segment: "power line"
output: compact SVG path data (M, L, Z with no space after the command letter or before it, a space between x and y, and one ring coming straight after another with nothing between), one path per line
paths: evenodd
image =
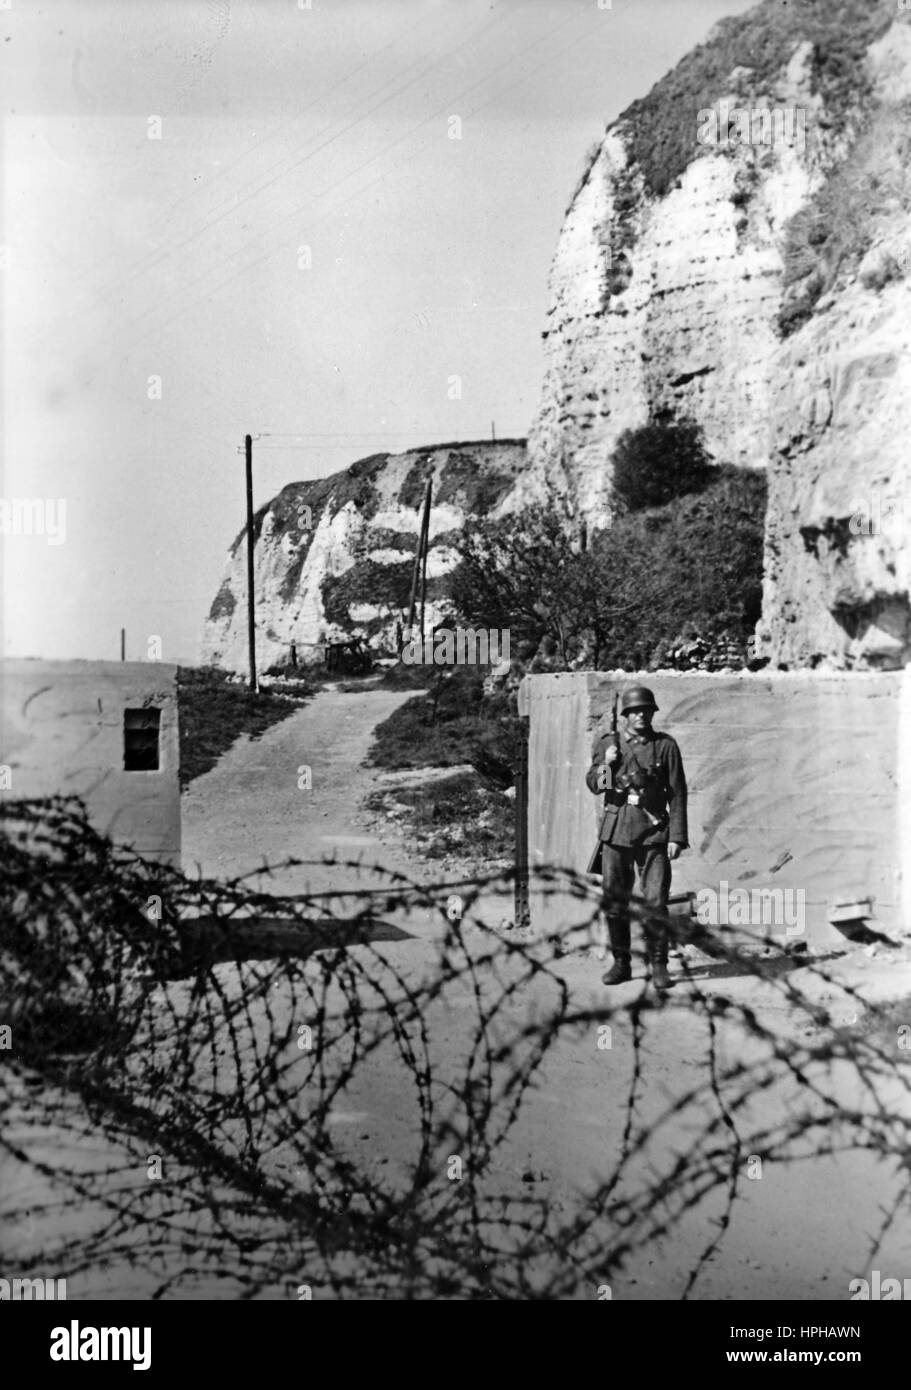
M439 428L438 422L427 426L415 425L403 425L400 429L381 431L313 431L299 434L263 431L253 438L280 438L298 439L321 438L354 438L397 437L406 432L418 432ZM284 447L275 445L270 447Z
M429 63L425 63L415 77L403 83L388 96L377 102L334 134L293 162L279 174L258 183L222 211L180 240L163 250L153 254L152 259L127 273L126 278L113 282L121 288L127 288L140 274L145 273L184 248L218 224L227 216L237 211L268 188L323 151L417 82L443 59L434 59ZM444 61L449 59L488 30L503 21L506 12L502 12L482 26L477 32L471 34L444 56ZM207 271L177 291L183 293L211 272ZM160 306L154 306L133 322L139 321ZM392 79L388 79L376 90L381 91ZM418 64L412 64L405 72L409 72ZM285 161L280 159L273 168Z
M387 154L389 150L412 136L456 102L487 80L489 73L485 75L456 96L448 98L446 102L411 129L387 144L379 151L343 176L337 183L319 193L310 197L306 203L294 209L281 219L282 223L298 218L304 208L325 197L362 170ZM232 283L240 276L246 274L257 265L270 258L283 246L288 244L289 238L285 238L272 249L241 267L237 271L164 321L139 334L139 341L148 336L150 332L160 331L167 327L184 313L188 312ZM522 74L512 83L498 91L497 98L531 76L573 46L579 40L574 38L556 54L549 53L544 61L528 72ZM577 10L568 20L562 21L546 34L533 41L518 55L519 60L528 51L560 29L573 22L581 16ZM352 199L361 196L366 190L386 175L381 173L368 183L357 190L330 211L334 213ZM207 271L176 291L170 298L172 299L184 294L209 275L212 271ZM162 307L161 303L153 308L145 311L122 327L121 333L137 324ZM469 114L474 115L491 102L483 102ZM312 225L319 225L329 214L325 214L323 218L316 221ZM506 63L516 61L511 57Z
M258 140L254 137L249 146L217 171L212 180L222 179L252 153L261 150L264 144L276 138L290 128L304 115L315 107L329 100L335 92L346 85L362 70L402 41L403 35L397 36L371 54L326 90L320 93L290 119L279 123L271 133ZM171 203L161 214L160 220L166 223L176 209L193 199L209 191L211 183L203 188L194 188ZM413 36L414 32L437 18L433 12L429 12L409 32L409 36ZM157 251L142 258L133 268L136 273L147 267L150 260L157 259ZM375 90L380 91L394 79L387 79ZM282 160L276 161L269 169L276 168L287 156L283 156ZM110 284L115 285L120 275L113 278ZM103 264L99 260L93 269Z

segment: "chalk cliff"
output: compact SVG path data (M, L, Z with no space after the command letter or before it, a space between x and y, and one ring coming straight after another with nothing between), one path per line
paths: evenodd
M356 632L381 649L394 637L396 622L406 622L426 479L433 478L427 571L427 625L443 620L444 577L455 561L454 539L471 519L500 514L527 462L524 439L433 446L396 455L377 453L327 478L290 485L255 514L254 585L257 627L257 666L261 670L288 662L292 642L301 661L314 658L314 646L327 638L344 638ZM229 550L225 575L204 627L199 659L230 670L245 670L247 659L246 596L246 531L242 530Z
M612 508L612 455L621 432L642 426L662 412L699 423L715 462L770 470L764 609L756 650L775 665L890 666L909 660L907 541L896 513L907 486L909 288L908 103L911 93L911 16L890 0L767 0L744 15L721 23L701 46L606 130L570 203L553 263L542 402L529 434L528 492L565 491L590 526L609 526ZM875 517L883 499L892 525L877 532Z

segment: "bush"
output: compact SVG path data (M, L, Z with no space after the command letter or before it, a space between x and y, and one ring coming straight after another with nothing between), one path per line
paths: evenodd
M621 510L633 512L666 504L681 496L703 490L717 475L703 446L700 428L692 423L677 423L665 415L638 429L624 431L618 439L613 457L614 494Z
M596 613L602 631L592 663L605 670L619 666L631 670L653 667L684 632L711 645L737 643L745 648L761 613L764 521L767 487L764 474L731 469L701 495L683 498L665 506L619 518L610 531L597 538L592 557L606 607Z
M547 506L537 506L494 523L483 524L463 534L457 546L459 561L449 577L449 594L458 619L468 626L509 631L512 650L517 651L525 642L536 648L547 634L553 637L565 665L569 658L569 640L583 618L579 607L588 597L579 586L582 571L570 521L556 501Z
M578 547L553 510L534 509L462 541L463 562L453 577L453 598L461 620L472 626L510 627L516 652L528 636L535 649L547 645L553 653L549 669L643 669L653 664L682 637L745 650L761 612L761 602L766 479L760 472L715 467L705 491L617 517L610 529L594 536L588 550Z

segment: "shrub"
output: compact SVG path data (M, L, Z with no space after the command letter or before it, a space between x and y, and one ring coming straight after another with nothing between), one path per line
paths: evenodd
M716 475L703 445L700 428L692 423L676 423L668 417L660 417L641 428L625 431L619 436L613 457L613 473L615 497L622 511L634 511L664 505L678 497L703 490Z
M536 649L547 644L552 652L551 669L627 667L647 668L685 632L714 646L721 643L745 647L760 616L766 481L760 472L715 467L706 490L617 517L610 529L594 536L589 550L580 549L555 509L532 509L462 541L463 562L454 573L452 596L461 620L474 626L509 627L516 652L527 640Z
M569 519L557 501L466 531L458 546L459 561L449 577L449 591L456 614L468 626L509 631L512 650L529 641L536 649L544 635L552 636L559 649L564 665L568 663L572 636L582 619L581 607L588 598L580 584L584 571Z
M593 613L602 630L592 664L605 668L643 669L653 664L685 632L712 645L731 642L746 646L761 613L764 521L767 487L764 474L731 468L701 494L686 497L659 508L623 516L595 541L592 560L600 581L600 609Z

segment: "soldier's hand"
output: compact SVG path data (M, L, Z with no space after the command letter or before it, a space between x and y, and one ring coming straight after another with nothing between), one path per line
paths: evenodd
M681 852L681 847L677 842L669 841L667 848L667 853L669 860L676 860L679 856Z
M613 744L606 746L604 753L604 760L607 765L613 764L619 758L619 750L617 746Z

